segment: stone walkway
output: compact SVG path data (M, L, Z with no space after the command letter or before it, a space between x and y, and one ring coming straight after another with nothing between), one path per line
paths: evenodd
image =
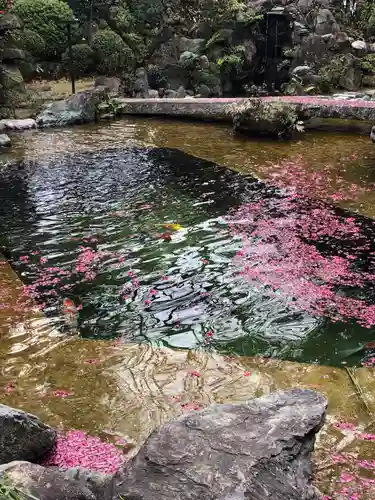
M175 99L169 98L155 99L114 98L118 106L120 115L138 115L161 116L198 119L205 120L231 122L233 113L232 105L236 103L243 103L247 99L239 98L193 98ZM331 118L375 123L375 101L369 101L358 99L335 99L322 96L283 96L281 97L263 97L263 101L280 101L297 104L309 119L316 118L324 119Z

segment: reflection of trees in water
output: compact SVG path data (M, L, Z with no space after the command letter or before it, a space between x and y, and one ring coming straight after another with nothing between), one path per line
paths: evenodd
M84 154L72 154L10 170L6 178L1 181L0 190L8 196L7 203L0 208L2 224L20 255L40 246L51 255L47 265L52 269L50 279L54 279L53 266L59 266L71 272L60 288L54 285L55 297L51 295L50 302L57 305L67 296L85 304L80 317L81 333L88 336L109 337L120 333L124 338L163 343L177 347L211 346L228 348L240 353L283 353L287 356L303 351L305 339L321 324L310 309L303 313L291 303L293 294L289 293L289 304L280 297L272 297L267 288L260 290L238 276L232 258L240 245L223 221L217 219L247 202L260 207L263 202L269 209L267 216L270 221L280 220L279 213L286 197L275 188L175 150L141 149L134 148L127 150L117 149ZM342 233L313 242L314 250L330 258L349 252L353 242ZM96 255L104 249L104 258L95 261L95 277L89 282L75 269L82 245ZM161 242L156 235L161 223L169 220L189 227L189 231L171 244ZM301 221L300 206L294 205L287 210L297 219L287 231L281 227L278 237L281 243L289 241ZM122 301L119 292L126 283L133 283L127 272L131 269L136 270L137 286L130 289L128 299ZM365 249L359 254L356 248L361 274L368 272L369 260ZM302 215L307 218L323 205L309 200ZM26 266L22 267L28 280L35 280L35 269ZM259 272L265 254L254 255L253 263ZM206 346L204 336L209 329L214 331L214 339ZM259 217L245 229L252 231L261 217L254 208L252 215ZM361 231L373 233L371 223L361 222ZM339 216L347 220L346 229L354 223L341 211ZM360 292L371 293L371 283L367 282ZM21 216L15 219L11 217L13 205ZM155 296L149 297L150 288L156 291ZM163 273L168 275L168 281L161 280ZM7 193L7 185L12 186L11 194ZM244 232L240 226L237 237ZM26 191L27 198L19 194Z
M0 183L0 225L1 241L5 248L12 249L12 242L17 239L22 235L22 239L28 239L28 235L33 233L35 229L35 219L36 215L35 206L29 191L29 165L23 162L5 165L1 168Z

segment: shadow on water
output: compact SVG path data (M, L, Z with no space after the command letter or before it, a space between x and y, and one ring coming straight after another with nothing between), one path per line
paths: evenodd
M25 292L36 300L59 329L94 339L120 337L126 340L176 348L201 349L244 355L260 354L264 356L337 365L344 360L353 365L361 359L360 346L374 339L374 264L373 221L362 216L350 214L325 202L292 193L174 149L132 147L57 155L11 163L3 170L0 182L0 225L2 240L14 268L26 284ZM78 328L63 311L65 299L71 299L77 307Z

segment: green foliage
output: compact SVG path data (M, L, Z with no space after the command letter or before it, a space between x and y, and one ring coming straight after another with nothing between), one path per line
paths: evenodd
M229 45L230 43L230 39L232 35L232 31L227 29L221 29L213 34L213 36L207 41L205 49L208 50L214 46L220 44L224 44Z
M361 69L367 74L370 75L375 75L375 54L370 54L361 59L360 64Z
M191 52L184 52L181 56L179 62L179 66L184 69L188 70L192 70L196 67L199 62L199 56Z
M41 36L45 43L44 57L54 59L58 59L67 47L67 21L71 20L73 15L72 11L66 3L62 0L15 0L13 7L13 11L22 21L25 27Z
M321 68L318 74L320 78L320 82L319 84L320 90L324 93L329 93L335 88L339 86L340 79L343 77L347 69L345 62L345 57L341 55L337 55L331 59L329 63Z
M253 8L248 1L240 0L218 0L218 4L216 14L216 23L224 25L228 23L233 22L241 23L245 25L249 25L263 18L263 16L258 14L256 9Z
M84 75L88 73L92 70L94 62L94 58L95 54L92 48L86 44L78 44L72 46L72 68L75 76L79 77ZM68 48L62 55L62 62L64 70L68 71L71 65Z
M229 72L242 66L242 58L241 56L237 54L232 53L227 55L226 55L221 58L219 58L217 62L218 66L224 70L224 72Z
M109 9L109 17L110 23L117 32L126 33L130 32L134 24L134 19L129 10L126 6L114 6Z
M25 495L17 489L12 487L8 485L5 481L1 480L0 483L0 499L3 500L26 500L26 495ZM29 497L35 500L39 500L32 496Z
M19 47L31 54L34 58L38 60L42 58L45 53L46 45L44 39L36 32L29 29L25 29L18 33L17 39L17 43Z
M230 53L217 60L217 64L224 73L240 72L243 68L244 62L244 56L245 48L242 46L237 46L232 49Z
M163 0L129 0L128 4L129 4L131 12L134 17L135 22L143 25L148 23L152 23L155 26L159 24L163 16L164 8L164 4Z
M367 0L361 5L359 14L360 16L359 23L362 30L369 36L375 36L375 5L372 0Z
M92 41L92 47L95 53L97 64L97 70L101 73L108 75L114 75L126 70L132 65L134 58L133 52L120 36L115 32L109 29L105 29L95 34Z
M147 72L149 83L152 88L162 88L166 85L167 81L167 79L160 68L156 65L150 65L148 66L147 67Z

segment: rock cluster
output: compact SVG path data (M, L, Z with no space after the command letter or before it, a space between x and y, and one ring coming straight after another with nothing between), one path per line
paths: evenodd
M5 480L10 487L44 500L108 500L113 498L127 500L263 500L268 497L277 500L319 500L320 494L311 484L311 456L316 435L323 423L327 402L323 396L310 390L295 389L262 397L244 404L213 405L203 410L192 412L164 425L152 433L135 458L129 462L112 477L78 468L64 470L38 465L52 446L56 437L55 431L42 423L35 416L0 405L0 481Z

